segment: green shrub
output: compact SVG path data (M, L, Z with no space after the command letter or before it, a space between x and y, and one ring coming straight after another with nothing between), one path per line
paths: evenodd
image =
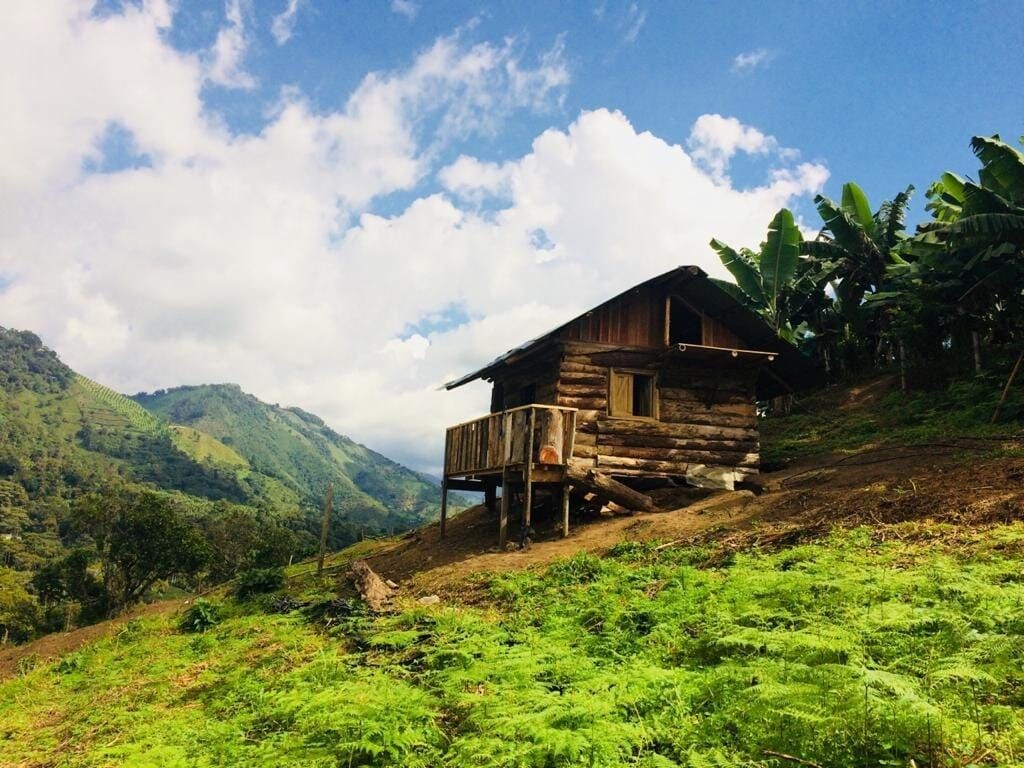
M276 591L281 588L284 582L284 573L282 568L267 568L263 569L253 569L242 573L238 578L234 592L237 598L243 600L257 594L263 594Z
M191 632L204 632L221 622L221 612L218 606L200 597L185 611L179 625L182 631Z

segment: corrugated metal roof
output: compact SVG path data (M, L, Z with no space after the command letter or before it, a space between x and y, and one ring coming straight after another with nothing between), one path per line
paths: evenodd
M499 369L513 364L519 359L538 351L557 338L560 332L587 315L633 291L664 283L671 282L673 294L679 296L721 322L740 337L750 349L768 351L777 354L775 360L766 366L771 369L758 381L758 396L762 399L789 392L810 389L823 383L825 378L818 366L793 346L780 338L759 316L716 285L700 267L690 265L678 267L634 286L544 334L506 352L478 370L445 384L445 389L453 389L480 378L488 379Z

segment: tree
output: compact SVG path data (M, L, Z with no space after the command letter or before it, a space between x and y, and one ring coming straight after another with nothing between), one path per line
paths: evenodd
M755 310L780 337L792 342L803 340L808 334L807 323L813 312L815 302L823 297L823 288L834 272L833 264L801 256L802 234L796 226L792 213L786 209L780 209L770 224L766 239L756 252L744 247L738 251L716 239L711 240L711 245L736 281L735 285L722 281L715 281L718 285Z
M981 341L999 345L1011 343L1018 349L1024 341L1024 237L1024 154L995 137L974 136L971 146L982 165L976 182L951 172L944 173L927 191L932 221L918 227L917 233L900 247L901 260L894 262L889 269L891 287L877 298L898 310L904 341L924 359L933 360L942 355L944 345L952 347L956 361L973 358L975 370L981 370ZM970 337L974 355L956 354ZM915 331L927 327L926 345Z
M91 496L77 511L79 521L93 538L102 564L103 586L112 612L137 602L158 581L184 575L195 575L207 564L210 555L209 548L197 528L185 518L172 497L150 491L138 493L123 492L113 496Z
M39 617L39 608L37 603L25 588L26 575L9 568L0 567L0 647L10 641L21 642L30 638L35 632Z
M891 322L884 305L865 302L865 297L882 291L890 280L890 266L903 262L898 252L907 235L905 231L906 212L914 188L910 185L891 200L884 201L874 213L864 192L853 181L843 185L840 204L822 195L816 196L814 201L824 226L816 239L801 244L804 255L835 265L835 277L832 283L834 298L830 308L835 314L823 322L831 345L852 347L855 356L859 354L858 346L866 348L868 355L877 361L883 358L883 344Z

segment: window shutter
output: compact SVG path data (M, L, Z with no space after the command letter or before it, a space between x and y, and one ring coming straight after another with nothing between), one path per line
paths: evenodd
M631 415L633 402L633 378L632 374L610 371L610 386L609 409L610 415L617 416Z

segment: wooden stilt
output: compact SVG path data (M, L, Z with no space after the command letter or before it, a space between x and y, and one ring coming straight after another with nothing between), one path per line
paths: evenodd
M534 461L534 439L536 424L536 409L531 409L530 414L528 439L526 445L526 463L524 473L524 496L522 518L522 530L520 538L520 545L525 547L530 531L531 521L533 488L532 473Z
M569 533L569 520L570 498L570 484L564 483L562 490L562 538L567 537Z
M484 490L484 502L489 514L493 514L496 510L496 484L491 481L487 481Z
M441 501L440 524L440 534L441 538L445 538L446 534L447 509L448 499L448 494L447 479L443 479L441 489Z
M499 527L499 549L504 550L506 545L508 520L511 497L509 479L507 474L503 472L502 481L502 488L500 512Z

